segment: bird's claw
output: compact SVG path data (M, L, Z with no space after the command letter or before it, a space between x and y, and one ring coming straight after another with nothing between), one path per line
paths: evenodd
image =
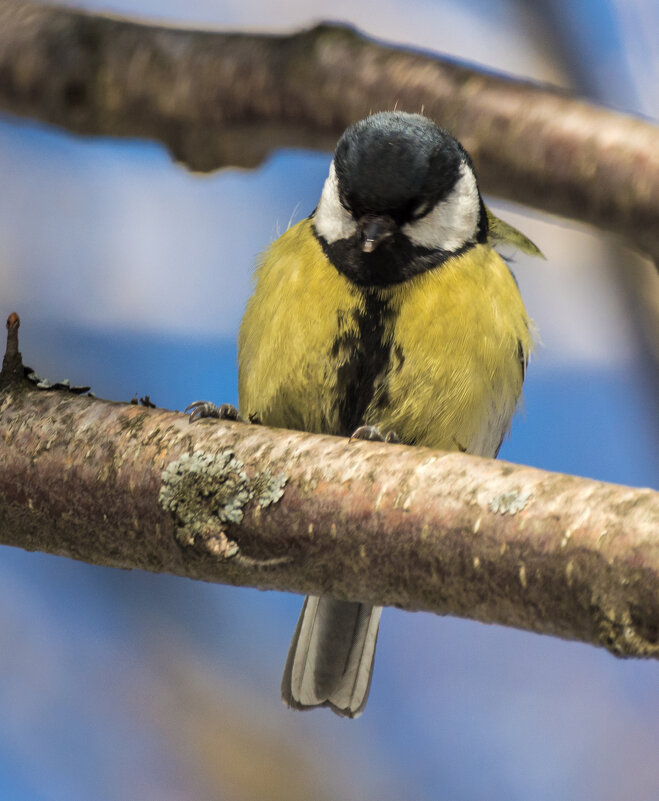
M383 442L397 444L401 442L394 431L389 431L384 437L377 426L369 425L362 425L355 430L352 434L349 441L354 439L370 441Z
M189 419L190 423L194 422L198 420L212 418L226 420L241 421L237 410L233 405L225 403L218 406L212 402L204 401L196 401L191 404L185 409L185 413L189 413Z
M226 403L222 403L219 408L219 418L223 420L239 421L240 423L242 420L237 410L232 404Z

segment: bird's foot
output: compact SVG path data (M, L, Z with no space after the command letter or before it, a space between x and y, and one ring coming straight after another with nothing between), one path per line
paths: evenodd
M225 403L218 406L212 402L204 401L196 401L191 404L185 409L185 413L190 413L189 419L190 423L203 419L211 418L225 420L242 421L237 410L233 405Z
M354 439L398 444L400 441L398 437L394 431L389 431L384 437L377 426L369 425L362 425L355 430L352 434L349 441Z

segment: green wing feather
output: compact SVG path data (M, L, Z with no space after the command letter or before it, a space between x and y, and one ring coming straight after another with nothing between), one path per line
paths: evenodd
M545 259L544 255L540 250L533 242L517 229L499 218L492 213L489 208L486 208L488 218L489 230L488 239L493 246L500 243L504 243L511 244L519 250L529 255Z

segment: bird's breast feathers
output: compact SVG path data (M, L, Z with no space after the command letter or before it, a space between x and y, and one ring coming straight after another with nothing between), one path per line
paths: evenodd
M511 421L521 390L525 363L532 344L530 325L512 273L489 245L477 245L443 263L396 286L370 289L357 287L332 267L313 232L310 218L291 228L265 252L256 273L256 288L247 306L239 337L239 392L241 414L257 413L264 424L310 431L348 435L361 423L377 425L383 432L394 430L402 442L450 450L458 449L489 456L495 455Z

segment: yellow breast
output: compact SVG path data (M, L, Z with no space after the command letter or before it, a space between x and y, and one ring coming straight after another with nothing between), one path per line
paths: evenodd
M500 257L489 246L480 245L402 284L375 292L378 307L387 309L380 322L383 348L373 358L387 357L374 381L362 367L369 354L361 353L360 371L372 385L370 401L364 410L363 421L397 433L401 441L494 456L509 425L521 390L523 375L521 363L532 348L529 322L513 277ZM345 380L357 337L365 337L366 294L353 285L328 262L306 219L286 232L266 252L257 270L255 291L248 303L239 334L239 402L241 414L258 413L264 424L327 433L343 433Z
M486 245L477 245L466 253L387 292L399 310L395 318L393 340L403 345L404 361L393 364L389 379L389 402L379 414L379 426L397 431L403 441L449 450L458 449L493 456L510 424L522 388L524 364L532 346L529 321L513 276L497 253ZM376 398L372 410L378 406Z

